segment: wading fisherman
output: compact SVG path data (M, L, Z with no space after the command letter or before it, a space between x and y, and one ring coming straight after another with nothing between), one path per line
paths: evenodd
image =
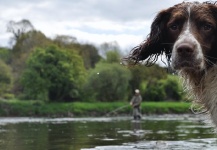
M133 114L134 120L140 120L141 118L141 112L140 105L142 101L142 96L141 98L140 92L137 88L135 91L135 94L131 100L130 104L133 108Z

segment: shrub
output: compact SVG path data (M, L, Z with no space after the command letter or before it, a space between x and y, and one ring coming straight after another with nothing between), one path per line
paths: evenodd
M126 99L128 92L129 81L131 77L130 71L125 68L119 64L115 63L107 64L109 63L97 63L96 68L90 71L87 82L85 86L86 100L88 99L88 98L93 100L95 99L99 101L111 101L122 100Z
M27 99L32 99L39 100L56 101L60 101L64 100L68 98L73 99L79 97L79 92L80 86L84 83L85 79L86 71L84 67L83 62L80 56L72 51L68 51L54 46L50 46L45 49L37 48L32 54L28 60L27 64L27 68L24 73L22 77L22 83L24 87L24 93Z
M183 91L182 88L181 83L180 85L179 80L177 76L170 75L169 74L165 80L161 80L162 85L166 94L166 99L169 100L173 100L178 101L182 99L184 94L182 91Z
M165 100L166 96L166 94L163 87L161 82L158 82L161 80L152 80L151 82L150 80L146 87L146 89L144 95L142 95L143 99L150 101L160 101Z
M166 100L179 101L184 97L184 93L182 91L182 87L178 80L179 80L177 76L168 75L166 79L163 79L159 80L155 79L148 81L147 85L143 87L145 87L145 91L146 92L142 93L143 99L150 101L162 101Z

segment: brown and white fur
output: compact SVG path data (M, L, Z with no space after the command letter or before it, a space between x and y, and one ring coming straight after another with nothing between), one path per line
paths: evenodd
M207 2L202 3L196 2L183 2L167 9L163 10L158 13L151 26L151 32L145 41L138 46L134 48L128 58L128 60L136 62L136 63L144 60L147 66L151 65L156 62L159 56L165 53L168 61L173 69L178 72L179 75L184 78L186 84L190 93L193 94L196 102L203 105L209 113L215 125L217 125L217 6L215 3Z

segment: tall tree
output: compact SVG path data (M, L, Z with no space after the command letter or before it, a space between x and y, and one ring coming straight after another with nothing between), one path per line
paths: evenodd
M54 42L58 44L57 45L61 47L61 46L65 46L70 45L75 43L77 39L74 37L67 35L58 35L54 38Z
M20 76L25 68L26 64L26 60L28 59L30 54L34 51L36 47L41 47L43 48L51 44L52 43L44 34L39 31L37 31L33 30L35 31L30 31L24 34L22 34L16 42L12 49L11 54L11 61L10 63L11 65L14 78L14 86L13 90L14 94L20 94L18 93L22 92L22 87L20 84L19 79L20 81Z
M121 56L120 55L118 51L114 50L112 51L108 51L106 54L106 58L104 60L105 62L110 63L120 63Z
M156 80L165 79L167 77L167 73L166 70L158 65L154 65L151 67L147 67L141 64L141 65L134 66L129 68L132 74L132 80L131 78L130 83L132 91L131 95L133 92L134 94L134 90L138 88L141 89L141 93L142 95L144 91L146 87L145 88L144 84L148 84L154 82Z
M67 51L68 50L61 49L55 46L50 46L45 49L38 48L33 52L27 63L27 68L24 73L22 77L22 83L24 87L24 92L28 99L34 99L41 100L56 101L60 101L69 98L71 99L79 97L79 89L85 80L86 71L84 67L83 62L81 58L78 54Z
M59 35L54 39L54 43L58 45L59 47L68 49L69 50L76 50L80 54L83 59L84 63L86 69L94 68L96 63L100 60L101 57L100 56L98 52L98 50L94 45L90 44L82 44L77 42L75 37L70 36L66 35Z
M20 38L23 34L28 32L34 30L34 27L29 20L23 19L23 20L15 22L16 21L9 21L7 25L7 32L11 32L12 33L14 37L12 39L16 41Z
M112 51L117 51L120 55L121 53L120 48L117 42L115 41L111 42L106 42L100 45L99 50L99 54L103 57L105 58L107 53L107 52Z
M83 44L85 45L80 45L79 52L79 53L82 57L84 61L85 68L87 69L94 68L96 63L99 61L101 57L99 56L98 51L94 45L88 44Z

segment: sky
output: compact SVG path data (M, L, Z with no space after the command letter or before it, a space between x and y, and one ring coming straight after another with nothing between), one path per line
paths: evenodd
M16 22L25 19L30 21L36 30L43 32L48 38L53 38L57 35L68 35L76 38L78 42L93 44L97 46L105 42L117 42L122 50L129 50L141 43L150 32L150 26L154 18L159 11L167 8L183 1L184 0L30 0L0 0L0 46L9 46L9 40L12 34L6 31L7 23L12 20Z

